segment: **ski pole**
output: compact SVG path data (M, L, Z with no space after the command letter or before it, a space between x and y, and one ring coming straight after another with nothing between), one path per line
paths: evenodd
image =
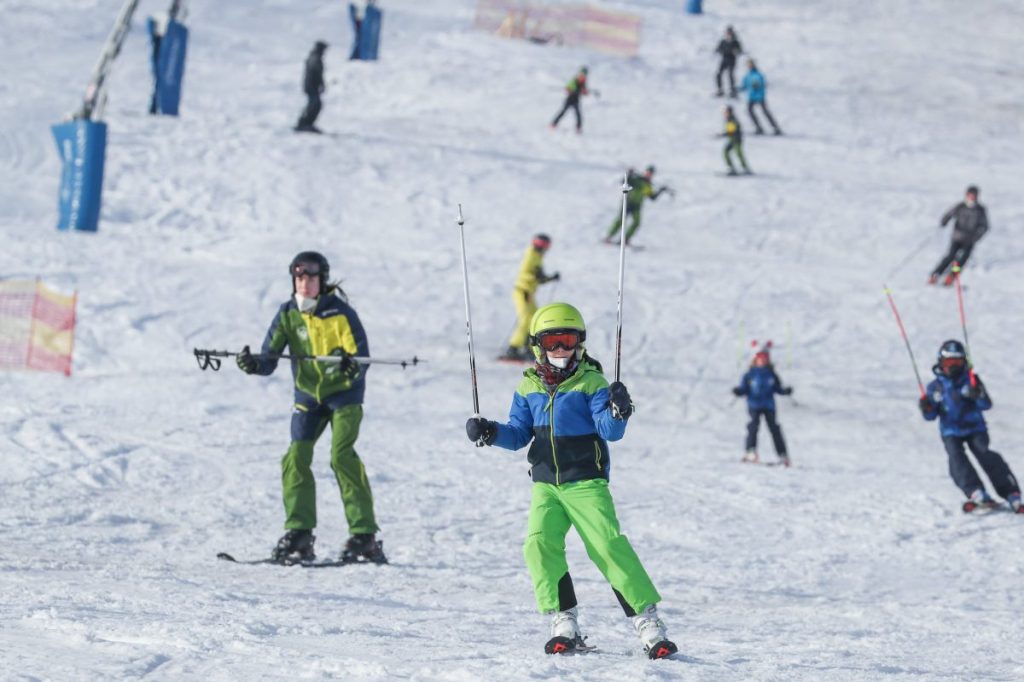
M466 322L473 404L473 417L480 417L476 367L472 330L470 298L468 280L468 273L464 233L464 220L461 205L459 203L457 224L459 228L461 251L461 255L463 274Z
M954 262L952 269L955 279L960 319L964 338L964 343L970 384L972 388L976 386L976 381L971 358L966 321L961 282L961 272L962 268L958 262Z
M908 253L904 257L889 273L887 277L891 278L910 262L910 260L920 252L934 239L934 235L930 233Z
M628 174L624 174L623 183L621 187L622 195L622 204L620 228L620 244L617 303L617 319L614 368L614 381L618 382L620 378L622 323L625 255L626 247L625 227L627 195L632 188L628 183Z
M883 285L885 293L887 297L897 322L901 334L911 361L919 389L921 397L924 398L926 394L911 347L909 340L894 300L890 289L885 285Z
M271 354L250 354L254 359L283 359L303 361L342 362L347 359L362 365L374 364L406 366L415 366L426 361L414 356L410 359L392 359L376 358L365 356L352 356L330 355L323 356L313 355ZM217 372L221 366L221 358L238 356L241 352L231 351L221 351L195 348L193 352L201 370L210 369Z

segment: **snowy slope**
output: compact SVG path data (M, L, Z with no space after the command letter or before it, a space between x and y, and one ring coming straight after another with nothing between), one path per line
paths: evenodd
M343 2L195 2L181 119L149 118L145 16L167 3L143 0L111 82L104 212L99 234L68 234L55 231L58 161L47 126L72 109L120 3L115 0L7 0L0 29L0 58L8 68L0 88L0 276L42 278L80 296L74 376L4 373L0 409L0 677L7 679L580 679L1017 679L1023 674L1021 521L1007 514L965 519L934 426L919 420L912 372L881 290L892 285L925 373L941 340L960 334L954 294L922 285L949 238L937 219L971 182L979 184L994 228L964 275L973 355L997 404L989 418L994 447L1024 472L1020 365L1024 92L1019 2L711 1L704 17L685 16L680 3L628 0L605 4L644 16L642 54L631 60L498 39L472 31L473 2L387 1L380 63L346 63L349 35ZM613 448L613 488L622 524L663 595L662 614L683 655L672 661L647 662L607 586L573 534L568 544L585 630L602 654L562 660L542 654L548 619L537 614L521 553L529 495L524 454L471 447L462 429L471 407L455 211L461 201L466 215L482 413L500 419L507 409L519 370L489 362L512 326L510 286L529 235L543 229L555 238L547 262L563 279L540 293L577 302L588 320L590 352L611 367L618 252L598 243L617 211L621 170L651 162L679 196L648 205L639 239L650 248L628 253L623 376L639 407L624 440ZM257 345L288 288L286 262L303 248L327 253L367 328L374 354L429 358L416 369L373 368L359 448L369 472L391 566L315 571L222 564L214 554L264 555L281 532L279 460L287 445L291 381L284 371L268 379L197 371L191 348ZM720 101L711 97L715 41L730 22L771 81L769 103L788 137L748 140L746 153L757 178L720 178ZM730 397L749 338L775 339L777 367L799 401L779 404L796 467L784 470L739 465L746 411ZM319 37L329 41L323 139L295 135L302 58ZM603 98L584 102L585 135L545 127L560 103L562 84L584 63ZM317 452L321 556L337 552L347 535L324 444Z

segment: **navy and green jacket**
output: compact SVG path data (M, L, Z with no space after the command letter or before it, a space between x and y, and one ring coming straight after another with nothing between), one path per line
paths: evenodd
M335 290L331 290L319 297L315 309L310 313L302 313L293 297L281 305L269 328L262 347L262 354L280 355L287 347L292 355L328 355L339 347L350 355L369 356L369 348L365 332L357 314ZM311 399L318 403L327 403L332 409L351 404L362 404L364 395L366 365L360 365L360 372L354 379L341 375L339 363L291 360L296 403L309 404ZM275 371L278 360L274 358L257 358L256 374L269 375Z
M527 369L516 391L510 410L508 424L497 424L498 433L494 445L515 451L530 443L528 460L531 465L531 476L534 481L558 485L583 480L609 478L610 462L607 442L622 439L627 421L613 419L609 406L608 382L596 366L583 359L573 374L550 392L534 368Z

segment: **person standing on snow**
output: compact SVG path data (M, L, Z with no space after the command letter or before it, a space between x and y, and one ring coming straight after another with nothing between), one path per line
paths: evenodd
M307 97L307 104L298 121L295 130L301 132L307 132L322 133L320 129L315 126L315 122L322 108L321 96L325 91L323 55L328 46L324 41L317 41L307 58L305 65L303 81L303 90Z
M723 155L728 168L728 175L733 176L738 174L731 159L731 153L735 151L737 157L745 174L751 174L743 153L742 142L742 129L734 114L732 107L727 105L722 109L725 120L725 131L719 136L727 138L727 142L723 150Z
M576 133L582 133L582 118L580 106L580 98L591 93L587 87L587 82L588 68L584 65L572 80L565 86L566 94L566 98L562 108L550 124L551 129L555 129L563 116L570 108L574 110L576 121Z
M663 185L657 191L653 189L652 179L656 168L650 164L642 175L637 174L630 168L627 177L627 183L632 189L627 193L626 206L626 216L632 219L625 235L627 245L639 228L641 220L641 210L644 199L648 198L653 201L666 191L671 197L675 194L673 190ZM606 243L613 243L614 236L619 232L621 224L621 214L615 218L605 239Z
M540 284L560 280L560 273L556 272L550 275L545 274L543 267L543 259L551 245L551 238L545 234L536 234L524 254L514 287L513 298L518 321L509 341L509 347L506 352L500 359L520 361L527 361L533 358L527 346L530 322L537 309L536 298L536 290Z
M764 131L755 113L755 106L760 105L762 111L773 128L775 135L781 135L782 131L776 123L767 107L766 100L766 81L763 75L758 69L753 59L747 59L748 71L739 89L748 92L748 112L756 128L755 134L762 135Z
M354 449L362 419L366 366L356 363L351 356L367 357L370 351L362 323L338 285L329 283L330 265L322 254L310 251L298 253L288 266L294 295L279 307L265 338L260 355L254 356L246 345L235 360L245 374L271 375L277 367L277 358L287 347L293 355L338 355L339 362L292 360L292 371L295 387L291 426L291 443L281 462L286 532L273 551L271 558L282 563L295 561L310 562L315 558L313 529L317 526L316 493L311 465L315 443L329 424L331 428L331 466L338 484L351 537L341 553L340 561L387 563L381 544L375 537L377 531L372 494L363 463Z
M970 256L975 244L986 234L989 228L986 210L978 201L979 189L972 185L967 188L964 201L957 204L944 214L940 223L940 230L953 218L954 227L949 250L929 276L928 283L934 285L954 262L963 267ZM951 285L956 277L951 271L944 279L943 284L947 286Z
M781 428L776 419L775 394L792 395L793 387L783 386L771 362L768 348L763 348L755 354L749 370L743 375L738 386L732 389L734 396L746 396L750 421L747 426L746 451L742 461L755 463L759 461L757 450L757 437L761 417L765 421L769 429L779 464L788 467L790 462Z
M530 341L536 364L525 372L514 394L507 424L500 424L476 415L466 422L467 437L479 446L494 445L515 451L530 443L528 457L533 485L524 554L540 612L552 615L551 636L544 649L549 655L588 649L579 630L577 601L566 561L565 537L571 526L576 528L591 559L606 577L650 658L663 658L677 651L656 611L660 596L627 538L621 532L608 485L610 467L608 443L622 438L633 407L627 388L619 381L609 385L598 362L585 353L586 328L581 312L567 303L553 303L539 309L530 323Z
M1006 500L1011 509L1018 513L1024 513L1019 483L1000 454L989 449L989 436L982 412L992 407L992 402L979 376L968 371L965 347L957 340L948 340L940 347L937 364L931 368L936 377L927 387L919 402L923 418L928 421L939 419L940 434L949 459L949 474L967 498L963 505L964 512L968 512L980 507L992 508L995 504L965 453L965 445L970 449L992 483L997 494Z
M743 52L742 47L732 27L727 25L724 36L716 48L716 53L720 55L720 61L716 77L716 96L723 97L722 76L724 72L728 71L730 90L729 96L733 98L737 96L734 73L737 57Z

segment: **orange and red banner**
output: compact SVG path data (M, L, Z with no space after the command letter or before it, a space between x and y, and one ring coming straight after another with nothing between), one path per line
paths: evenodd
M548 5L517 0L479 0L474 25L477 29L492 32L503 37L526 39L534 42L586 47L617 56L631 57L638 53L641 17L628 13L605 10L589 5Z
M76 296L62 294L47 287L38 281L0 281L0 370L24 370L59 371L69 376L71 372L75 319Z

